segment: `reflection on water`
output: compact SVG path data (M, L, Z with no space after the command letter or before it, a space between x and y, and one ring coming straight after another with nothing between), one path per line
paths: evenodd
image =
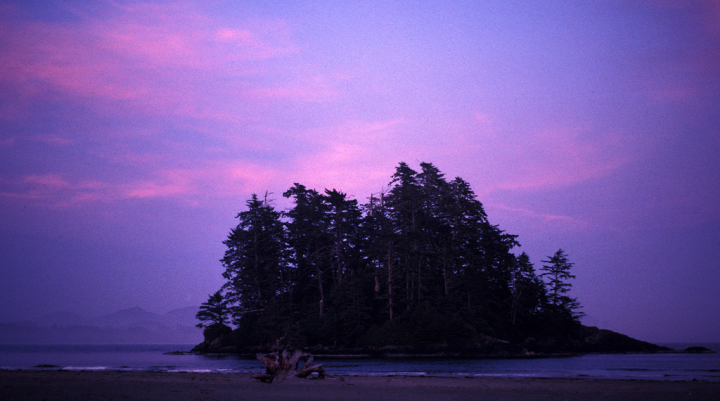
M720 353L706 354L632 354L590 355L556 358L518 359L469 359L413 358L362 359L316 358L331 374L371 376L432 376L457 377L556 378L625 379L660 380L693 380L720 381ZM0 368L5 369L122 370L182 372L253 373L263 371L263 366L256 360L231 356L169 355L165 352L190 350L193 345L0 345ZM691 345L699 345L715 350L720 349L720 344L670 344L672 348L681 349Z

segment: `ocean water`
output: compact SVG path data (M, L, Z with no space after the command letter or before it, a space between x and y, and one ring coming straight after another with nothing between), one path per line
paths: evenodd
M611 354L550 358L520 359L399 358L380 359L376 358L346 359L342 358L318 358L315 363L322 363L329 373L341 375L380 376L500 377L511 378L568 378L591 379L662 380L689 380L720 381L720 353L704 354ZM183 355L165 354L174 351L189 351L194 345L0 345L0 369L150 371L177 372L255 373L264 371L263 365L257 360L231 356ZM682 349L692 345L704 346L716 351L720 350L720 343L708 344L663 344L675 349Z

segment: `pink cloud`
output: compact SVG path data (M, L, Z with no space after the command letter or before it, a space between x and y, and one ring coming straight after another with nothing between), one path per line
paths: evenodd
M509 167L515 171L513 175L499 184L499 188L506 189L543 188L569 185L599 177L622 166L626 161L622 154L614 152L622 138L616 135L605 135L595 140L588 141L580 138L580 132L561 128L555 128L546 130L518 139L523 143L515 144L518 151L504 150L513 156L517 164Z
M293 163L297 166L290 175L294 183L298 182L319 190L334 188L346 192L364 202L364 198L372 192L376 192L388 183L396 165L410 152L402 152L402 143L407 141L400 135L407 127L407 121L401 119L371 122L349 121L335 126L303 132L301 136L312 142L313 154L304 156Z
M60 174L35 174L16 179L2 179L3 186L10 189L0 193L0 197L8 199L18 199L26 202L30 201L50 207L70 207L78 204L80 200L86 201L90 199L97 200L106 198L107 185L94 181L83 180L73 181Z
M119 185L113 193L113 197L108 197L104 201L112 201L129 198L151 199L156 198L170 198L192 206L206 206L220 199L235 198L253 193L261 193L267 190L284 190L291 185L286 182L286 175L271 166L239 160L223 162L206 162L193 168L181 169L177 168L162 170L156 173L154 179L148 179Z
M50 174L45 175L33 175L25 177L23 181L26 183L44 187L55 188L66 188L70 187L70 183L62 177L58 175Z
M439 149L449 164L467 172L459 175L476 183L475 188L478 195L486 195L496 191L532 191L567 186L604 176L626 164L630 159L631 147L626 138L617 133L597 132L593 127L580 124L560 126L554 124L521 133L517 133L506 128L496 128L493 115L476 113L472 120L455 122L445 129L453 136L445 137Z
M452 130L457 135L438 139L447 142L429 150L424 148L423 139L408 141L415 131L422 131L413 122L402 119L368 122L353 120L327 127L299 131L269 132L253 143L244 136L222 134L219 138L225 147L217 152L241 153L249 149L270 150L280 142L297 144L301 149L288 153L283 162L268 160L251 161L238 158L220 160L205 158L182 162L172 158L178 154L193 154L193 142L173 143L171 154L120 150L102 155L109 163L142 171L142 177L102 178L89 185L87 181L69 179L63 175L32 176L25 178L15 193L29 195L48 203L67 207L84 205L95 202L112 202L124 199L172 199L191 205L208 205L219 199L236 198L253 192L284 191L296 181L315 189L334 188L346 192L363 203L370 193L377 192L387 185L398 162L405 161L412 164L422 161L432 162L451 178L458 175L469 181L482 200L490 193L501 191L531 191L570 185L607 174L626 161L623 141L616 135L599 135L594 138L581 129L550 129L513 138L506 138L494 131L492 115L476 116L475 123L460 124ZM578 226L580 223L526 210L514 209L501 205L497 208L504 213ZM139 135L154 136L151 131ZM428 153L436 157L425 158ZM312 153L302 151L309 148Z
M116 194L117 198L156 198L179 197L186 197L191 196L196 193L198 189L196 185L197 175L193 170L173 169L157 171L155 179L147 179L141 180L127 184L120 185Z
M218 185L216 193L229 197L236 197L240 194L245 193L256 193L273 188L277 188L279 182L284 181L285 174L276 168L268 165L237 160L225 163L221 163L216 166L211 166L208 175L213 176L215 181Z
M297 84L281 85L247 90L241 92L242 95L250 98L262 100L277 100L288 99L301 102L320 102L332 100L337 96L337 92L328 84L327 80L320 76L310 77Z
M132 186L133 188L126 190L125 195L129 198L152 198L165 197L182 194L186 194L187 187L173 185L161 185L151 182L142 182L144 183L139 183Z
M544 229L545 230L580 231L587 229L590 225L584 220L569 216L544 213L521 207L512 207L499 203L486 203L485 208L494 218L498 217L502 220L510 221L515 220L522 221L521 225L527 229L530 226Z
M0 196L9 199L31 200L46 207L61 208L90 207L94 204L103 203L110 203L127 199L174 199L179 202L195 206L207 206L209 202L224 198L235 198L242 194L259 193L265 190L283 190L292 185L285 180L286 175L269 166L243 161L231 161L227 162L206 162L192 168L183 169L179 168L160 169L151 173L152 177L129 179L123 182L80 180L72 180L58 174L30 175L12 181L4 180L4 186L15 190L1 192Z
M127 109L137 113L190 115L200 117L226 117L246 113L244 106L258 99L267 100L317 101L335 96L331 87L336 78L319 76L278 61L297 53L298 49L291 41L289 28L281 21L249 22L250 28L226 26L190 4L172 4L117 6L117 12L106 18L79 14L80 22L68 23L21 22L6 15L0 35L6 44L6 56L0 60L1 80L19 89L25 97L50 96L56 98L70 96L93 99L93 107L107 107L109 113ZM123 107L98 105L97 101L125 101Z
M89 30L97 33L96 37L100 40L102 48L113 53L132 57L156 67L181 66L212 70L218 68L217 61L248 60L259 60L287 55L297 51L286 38L287 30L282 23L275 23L271 29L264 32L253 32L247 29L224 27L220 26L201 10L186 4L168 4L166 5L139 5L116 14L110 21L90 21Z

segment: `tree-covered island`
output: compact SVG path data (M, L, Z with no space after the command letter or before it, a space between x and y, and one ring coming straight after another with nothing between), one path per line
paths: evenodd
M370 195L364 205L334 189L321 193L297 183L282 195L292 200L294 207L284 212L276 210L270 202L254 195L246 203L247 209L237 215L239 222L224 243L227 247L223 260L225 284L202 305L198 314L206 339L193 350L197 352L253 353L282 348L306 349L318 354L426 354L511 356L593 352L655 352L669 349L633 339L620 334L581 325L580 302L570 296L572 264L562 248L542 262L538 272L526 253L512 253L519 245L516 235L509 234L489 222L486 212L468 183L459 177L450 181L431 163L421 163L419 172L400 162L386 191Z

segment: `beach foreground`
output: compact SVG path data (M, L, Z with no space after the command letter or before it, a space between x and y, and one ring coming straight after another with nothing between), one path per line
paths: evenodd
M0 370L0 399L7 400L182 400L360 400L499 400L720 400L720 382L684 382L616 380L446 378L418 377L341 377L319 380L291 379L281 383L269 384L258 382L246 374L132 372L102 371L16 371Z

